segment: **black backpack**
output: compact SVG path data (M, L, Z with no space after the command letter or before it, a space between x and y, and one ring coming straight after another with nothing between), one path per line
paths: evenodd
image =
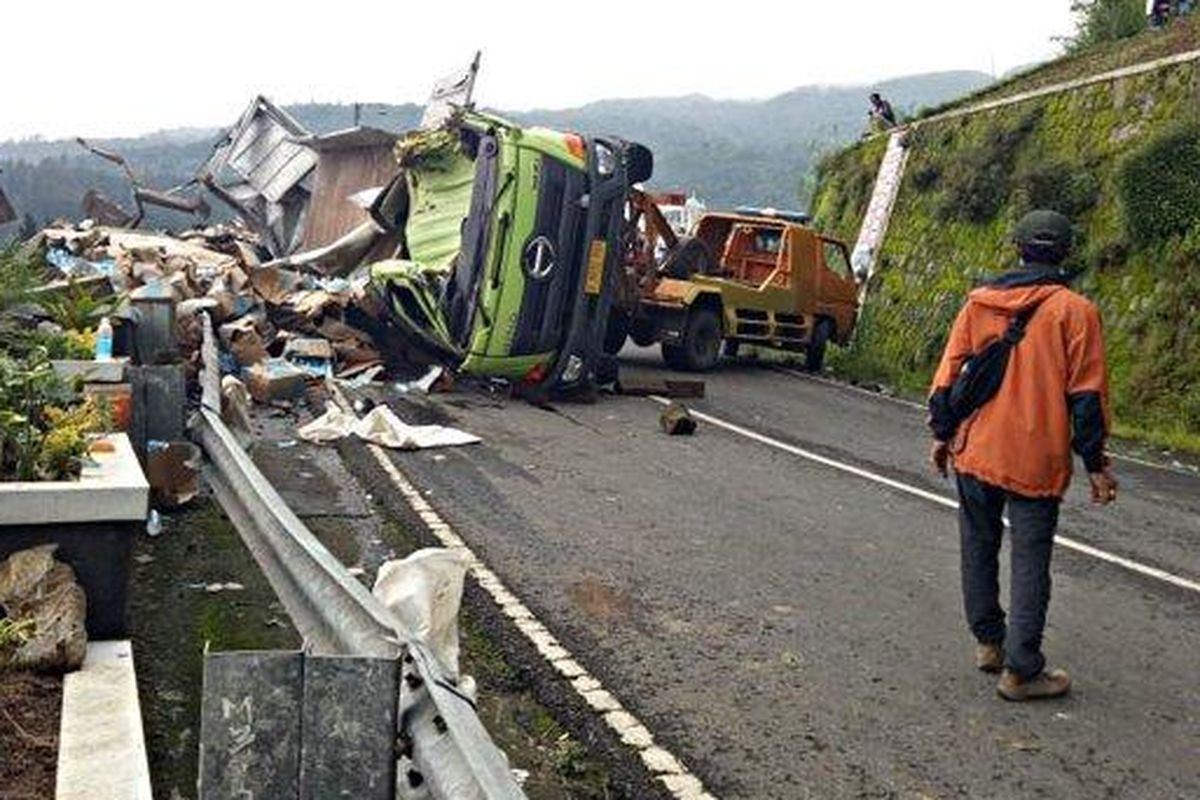
M998 391L1003 381L1012 350L1024 336L1027 324L1040 304L1040 301L1016 314L1002 337L991 342L978 352L968 357L950 388L949 407L956 425L960 424L993 398Z

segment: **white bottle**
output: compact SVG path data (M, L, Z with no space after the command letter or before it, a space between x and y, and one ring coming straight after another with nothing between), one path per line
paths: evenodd
M111 361L113 356L113 328L109 318L107 316L102 318L97 329L95 344L95 361Z

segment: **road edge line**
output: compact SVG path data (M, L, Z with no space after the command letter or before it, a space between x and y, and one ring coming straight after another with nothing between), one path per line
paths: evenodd
M813 383L847 391L880 401L909 408L927 413L929 409L925 405L899 397L881 392L876 392L851 383L808 373L784 365L768 364L769 369L774 372ZM1147 468L1191 478L1200 477L1200 469L1176 466L1156 462L1135 456L1110 451L1109 455L1114 459L1138 465Z
M368 443L367 448L414 513L418 516L429 531L444 547L461 553L468 561L470 574L504 614L530 642L551 668L567 681L578 696L594 711L625 745L635 750L641 762L655 780L661 783L671 795L679 800L716 800L699 779L672 753L656 744L650 730L595 678L549 631L532 612L474 552L470 547L441 516L394 462L385 449L378 445Z
M743 437L822 465L896 490L953 510L958 510L959 504L955 500L841 461L824 456L696 410L689 408L689 413L695 418ZM1114 565L1144 576L1165 582L1179 588L1200 594L1200 582L1112 553L1067 536L1056 535L1055 542L1060 546ZM652 395L648 398L661 405L668 405L673 401L660 396Z

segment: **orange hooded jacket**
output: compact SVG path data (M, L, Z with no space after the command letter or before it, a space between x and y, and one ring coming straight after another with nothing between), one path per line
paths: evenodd
M1020 495L1030 497L1062 497L1071 479L1073 446L1090 472L1099 472L1104 466L1104 449L1110 423L1105 356L1099 312L1090 301L1063 286L1061 278L1047 279L1049 273L1025 269L971 292L953 326L930 393L930 425L939 441L950 441L955 470ZM967 358L1004 334L1013 316L1037 302L1038 306L1028 321L1024 338L1013 347L1005 376L996 396L958 425L949 414L949 390Z

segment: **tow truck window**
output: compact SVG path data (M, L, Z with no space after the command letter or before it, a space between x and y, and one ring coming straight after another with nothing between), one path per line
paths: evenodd
M848 256L843 245L834 241L822 240L824 260L826 267L842 278L850 281L853 275Z
M782 240L782 231L773 229L771 230L759 230L755 232L755 238L754 247L755 251L775 255L780 252Z

